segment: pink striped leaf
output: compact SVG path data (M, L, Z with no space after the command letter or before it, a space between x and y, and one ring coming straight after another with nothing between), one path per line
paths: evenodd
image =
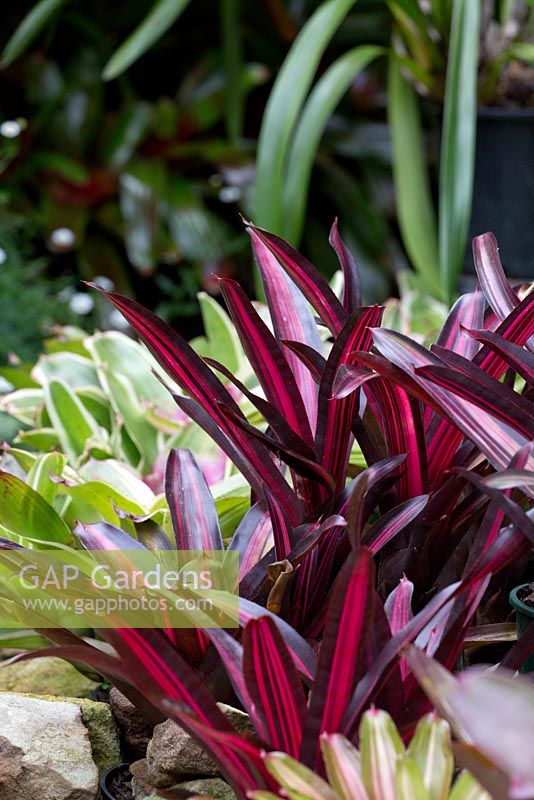
M501 357L506 364L530 384L534 384L534 356L532 353L504 338L497 333L492 331L469 329L466 334L487 346L492 351Z
M511 525L500 531L499 535L482 553L463 578L463 582L468 586L482 578L497 572L517 562L530 552L532 545L517 526ZM533 519L532 512L528 512L529 518Z
M240 624L243 628L251 621L267 615L273 621L282 637L291 655L296 668L307 685L312 685L315 679L317 667L317 657L310 645L295 629L281 618L263 607L245 599L241 598L239 612Z
M242 644L227 631L221 628L212 628L205 631L206 635L217 650L228 676L237 695L246 711L251 717L257 730L262 731L257 725L258 719L256 715L254 704L246 686L243 670L243 651Z
M396 456L385 458L369 466L355 478L346 488L341 496L336 512L342 515L346 514L355 492L363 478L364 487L363 491L358 490L361 498L365 501L365 507L362 518L365 522L379 500L381 494L387 490L398 481L400 475L405 468L406 457L404 453Z
M287 448L277 440L257 429L240 416L234 413L228 406L221 404L220 408L225 416L232 420L236 427L240 428L245 432L262 443L269 450L277 456L293 470L304 477L317 482L330 489L334 487L334 480L331 474L320 464L316 461L305 457L294 451Z
M470 359L474 357L479 347L469 339L465 332L465 328L482 328L484 319L484 295L477 289L475 292L463 295L454 303L437 340L437 345L464 356Z
M501 530L506 512L495 502L491 501L482 520L470 549L464 569L464 576L469 575L482 557L489 549L501 534ZM534 446L530 445L519 451L510 463L509 471L524 471L524 467L531 455ZM504 487L503 491L509 498L511 495L511 488ZM491 475L484 479L487 480L491 479L495 476Z
M369 551L362 549L351 554L342 568L333 590L329 605L326 625L320 652L316 678L309 705L301 754L301 759L310 766L318 766L320 759L319 737L323 734L339 731L342 720L359 677L362 644L371 621L374 589L374 567Z
M250 230L251 238L254 253L263 284L275 335L279 344L288 339L299 342L318 352L322 350L322 344L316 324L308 303L300 290L287 276L276 259L255 232ZM284 354L294 375L307 411L308 419L313 433L315 430L317 411L317 387L308 370L296 354L286 349Z
M252 392L224 366L215 360L205 357L204 361L227 378L257 409L261 414L279 440L292 450L312 460L316 457L313 448L300 437L288 423L283 414L268 401Z
M481 370L468 362L464 362L468 368L463 368L461 372L457 369L439 366L429 366L416 368L416 373L489 413L494 417L520 433L527 439L534 436L534 406L527 400L502 383L488 376Z
M388 596L384 606L392 634L395 635L405 627L413 619L412 600L414 584L404 576L400 580L397 586Z
M193 736L212 757L218 765L221 771L244 799L249 789L258 785L258 774L242 739L219 708L203 681L179 655L160 632L155 630L144 630L125 629L107 631L106 635L124 663L132 662L131 681L161 710L173 719ZM243 742L243 750L240 754L227 744L229 737L236 737Z
M263 503L257 503L249 509L239 524L228 546L229 550L238 551L240 555L240 563L239 576L241 581L273 546L273 531L270 516Z
M333 335L337 335L347 320L347 313L321 273L306 259L292 248L281 238L254 226L250 226L253 231L272 254L304 296Z
M339 233L338 224L338 220L335 219L330 232L329 241L337 256L343 273L344 281L344 288L343 305L345 309L349 314L362 305L362 298L360 274L355 260L352 254L343 241Z
M368 350L372 342L370 328L379 323L383 310L377 306L359 308L352 314L336 339L329 356L323 374L319 390L319 400L316 448L320 462L335 478L338 489L343 487L353 420L357 410L358 394L354 393L348 397L338 400L332 399L334 381L340 364L358 365L358 360L354 355L354 351Z
M263 446L234 425L221 411L219 404L225 404L239 417L245 418L230 394L210 369L186 342L171 328L154 314L123 295L105 292L96 285L91 284L113 303L134 329L160 364L190 397L194 399L212 422L219 427L233 445L232 452L239 451L239 461L248 464L248 471L257 473L254 482L258 487L261 495L263 485L267 485L279 499L292 521L296 523L300 521L295 511L299 504L295 502L295 496ZM200 415L199 419L207 420L205 415Z
M462 583L458 582L447 587L432 598L418 614L390 640L382 650L374 663L358 683L351 697L342 723L339 729L350 739L356 736L361 715L370 702L377 687L387 676L389 672L394 666L402 650L423 630L442 608L458 594L462 587Z
M342 399L347 396L360 387L369 380L375 377L375 374L369 370L355 367L343 364L337 370L333 385L332 394L332 399Z
M175 393L171 393L174 400L180 410L203 429L228 457L240 471L256 494L261 497L263 493L263 485L259 474L234 443L221 429L215 420L195 401L188 397L182 396Z
M373 555L376 555L380 550L384 546L416 519L427 505L429 497L427 494L422 496L411 498L385 514L366 531L362 538L363 545L367 547Z
M274 497L266 490L265 495L273 530L274 543L276 560L281 561L289 556L295 545L295 539L292 528L283 510Z
M465 435L478 446L481 451L496 468L504 468L514 455L527 441L524 436L501 423L488 413L469 402L434 384L417 374L417 368L429 366L444 366L441 361L411 340L393 331L375 329L373 332L375 343L384 357L391 360L424 387L439 405L443 414Z
M263 722L264 737L271 749L280 750L294 757L298 757L302 739L303 723L306 701L301 679L295 667L291 656L273 620L265 616L249 622L245 628L243 635L243 660L245 680L247 688L255 706L256 712Z
M495 236L491 233L486 233L474 238L472 247L475 267L479 283L489 305L499 319L505 319L519 303L518 297L508 282L499 256L499 250Z
M78 523L75 528L75 533L86 549L91 550L119 551L138 550L146 550L145 546L136 540L129 534L121 529L111 524L102 522L100 523L86 524Z
M513 469L512 468L496 473L492 474L484 478L484 483L491 488L502 489L508 489L530 487L534 487L534 472L530 470L520 469L519 468Z
M447 420L435 420L433 426L428 430L427 435L429 442L429 469L430 479L432 484L449 464L461 441L460 431L455 430ZM497 334L505 340L521 346L525 344L532 334L534 329L534 295L527 296L497 328ZM487 375L497 379L501 377L507 368L507 362L496 352L484 345L474 358L473 363L481 368Z
M400 477L396 487L399 499L405 500L423 493L428 487L428 470L421 409L419 402L403 388L380 377L365 387L365 393L379 425L383 433L389 457L406 454L405 471Z
M298 542L288 555L288 560L295 566L299 564L302 560L323 538L328 533L335 528L342 528L346 527L346 521L341 515L332 515L323 521L312 524L306 524L299 526L294 531L294 535Z
M450 311L435 345L450 352L455 352L468 358L472 359L480 348L478 344L471 342L465 332L465 328L473 326L478 328L483 326L484 322L485 298L478 288L474 292L463 295L455 302ZM424 426L426 430L432 416L432 408L426 407L424 414ZM435 350L433 345L430 350Z
M300 342L284 339L282 345L296 355L309 372L315 383L320 384L324 368L326 364L326 359L318 352L312 348Z
M312 447L313 439L308 418L299 389L282 349L241 288L235 281L226 279L219 282L228 308L247 357L265 393L267 399L284 415L288 423L299 436Z
M217 513L214 501L204 476L190 450L172 449L168 456L165 475L165 492L171 515L177 550L222 550L223 546Z
M498 489L493 488L486 480L475 473L471 471L459 468L457 472L471 482L481 491L488 495L505 513L509 519L524 535L534 545L534 523L520 505Z
M534 292L530 292L496 328L495 333L507 341L520 346L526 345L534 334ZM488 374L499 379L506 369L506 361L488 347L484 345L472 361L479 366Z

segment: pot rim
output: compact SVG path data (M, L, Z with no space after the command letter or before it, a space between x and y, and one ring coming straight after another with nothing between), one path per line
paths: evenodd
M512 607L516 610L534 619L534 608L527 605L521 600L517 596L518 592L531 584L525 583L516 587L510 592L509 597L509 601Z
M480 106L478 109L478 116L485 119L494 120L509 120L526 121L534 119L534 107L518 108L510 108L495 106Z
M129 762L120 762L105 770L102 774L100 778L100 789L102 794L104 798L106 797L110 798L114 796L112 796L109 789L107 785L107 781L110 775L122 769L126 769L129 770Z

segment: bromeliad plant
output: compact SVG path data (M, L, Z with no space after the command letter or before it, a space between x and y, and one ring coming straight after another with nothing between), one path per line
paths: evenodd
M462 574L459 546L478 536L468 564L494 545L505 516L519 528L522 554L528 552L531 522L524 512L530 501L529 472L532 468L532 356L527 346L534 330L534 297L528 293L522 300L506 282L491 233L475 239L474 254L482 290L460 298L451 311L436 344L428 351L403 335L380 328L381 308L360 306L359 277L353 260L334 225L331 239L345 275L344 297L339 301L320 273L281 239L251 226L250 230L271 316L270 330L237 284L226 279L220 283L235 327L264 396L252 391L214 359L202 360L175 332L132 300L119 295L106 294L135 329L154 356L188 397L173 395L178 407L205 429L238 468L251 487L253 507L238 530L240 542L246 538L263 558L245 579L252 597L269 601L307 635L317 639L324 623L323 597L349 552L363 542L379 559L379 582L387 592L394 590L404 573L415 583L415 603ZM250 424L214 370L233 383L257 409L268 425L267 431ZM367 470L355 469L349 459L354 438L366 460ZM325 349L310 305L333 341ZM265 538L264 518L268 519L274 543ZM348 525L325 523L331 517L342 517Z
M298 759L318 776L309 786L317 785L324 772L324 741L342 743L340 732L356 745L360 736L361 757L368 755L367 746L385 745L384 712L373 712L365 718L362 714L371 703L386 707L400 724L400 732L408 740L422 716L429 711L429 704L402 657L406 644L418 637L428 654L432 644L424 633L456 599L465 610L472 602L470 587L479 590L490 565L486 564L469 580L443 591L408 623L399 602L388 620L376 591L371 555L363 548L349 557L342 569L328 605L327 620L319 657L287 623L252 603L243 602L240 614L244 630L240 641L221 629L203 631L219 654L241 705L249 714L255 729L254 737L237 733L218 707L208 685L213 686L213 676L205 672L209 657L195 669L183 657L191 637L189 631L107 630L104 635L114 649L111 655L65 631L55 631L50 635L60 646L41 652L88 663L121 688L154 721L168 715L196 737L215 760L241 799L256 791L277 792L280 778L290 780L292 760ZM88 526L78 532L88 548L126 546L108 526ZM418 782L407 759L399 772L406 791ZM393 752L387 759L380 762L380 781L386 786L392 777ZM281 765L275 762L276 781L265 751L285 752ZM424 736L424 721L416 732L411 753ZM397 733L392 734L395 752L400 755L404 748ZM455 624L446 633L450 643L461 631ZM372 797L396 798L391 793L371 794L373 786L365 787ZM463 791L465 778L456 784L453 791ZM453 681L448 672L438 665L439 674ZM331 797L318 791L313 797ZM444 775L439 789L447 788Z
M252 790L277 790L261 751L282 751L321 773L321 735L340 733L356 743L363 712L372 704L389 712L407 739L430 705L404 661L404 648L412 641L450 670L454 666L469 626L495 573L529 553L534 537L531 503L532 469L532 356L528 348L534 329L534 296L519 297L506 283L491 234L475 241L475 254L482 290L461 298L453 308L435 347L429 351L398 333L380 328L381 308L362 306L356 265L334 226L331 237L345 276L344 296L340 301L317 270L279 238L251 226L250 231L272 319L267 325L236 283L223 280L222 287L237 332L262 392L252 390L213 358L203 359L167 325L126 296L108 294L182 393L170 388L177 406L209 434L249 483L252 503L227 546L240 552L241 633L235 637L226 631L140 631L121 628L104 633L115 653L105 654L67 632L54 632L55 654L89 663L116 683L148 713L169 715L201 741L242 799ZM167 463L166 491L175 542L157 541L181 549L220 549L223 545L217 514L201 472L188 452L176 451ZM132 541L117 527L103 524L79 526L76 533L83 547L127 550ZM238 735L214 702L232 697L250 714L258 736L252 741ZM252 425L215 369L255 406L265 424ZM366 469L350 463L354 438L366 458ZM325 346L310 305L331 340Z
M303 800L369 800L374 797L389 800L490 800L490 796L467 770L462 771L452 785L454 762L449 724L432 713L420 719L410 744L406 749L390 715L380 710L372 709L363 715L359 733L359 750L341 734L325 734L320 742L329 783L305 766L285 754L275 752L265 755L264 762L267 770L276 780L285 796L297 796ZM252 800L274 800L278 795L260 791L251 793Z
M197 427L194 432L188 419L177 408L170 395L153 373L157 364L146 349L124 334L114 331L87 335L79 329L64 328L45 343L47 351L33 367L22 364L1 368L0 373L13 390L1 397L0 408L19 422L22 428L14 442L32 451L45 453L54 450L64 453L70 468L80 471L82 477L87 464L93 460L113 459L131 468L160 492L166 455L173 446L190 447L205 465L211 484L223 478L225 461L220 452ZM246 380L248 376L247 365L231 323L221 307L206 294L199 294L199 301L207 335L196 339L190 343L200 354L220 357L227 367ZM28 460L16 450L14 454L26 465Z

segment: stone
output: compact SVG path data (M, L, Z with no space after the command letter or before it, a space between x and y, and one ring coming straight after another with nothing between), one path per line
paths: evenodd
M174 789L187 790L199 795L216 798L220 800L235 800L235 795L228 784L222 779L218 777L212 778L201 778L176 784L170 788ZM146 759L142 759L131 764L130 769L132 776L132 788L134 800L160 800L156 788L150 785Z
M87 729L91 746L93 760L101 774L122 761L119 737L119 733L109 704L90 700L82 698L75 701L81 711L83 724Z
M0 665L0 692L14 692L24 694L45 695L65 697L90 698L92 691L99 685L86 677L68 662L62 659L54 657L43 657L8 665Z
M219 776L219 770L211 758L189 734L173 721L169 720L155 726L153 736L147 748L147 766L148 778L152 786L159 788L169 787L178 784L181 778L198 776L211 777ZM238 731L244 733L253 733L254 729L247 714L220 702L219 707Z
M186 790L192 792L196 795L202 796L206 796L220 800L235 800L236 796L228 784L221 778L210 778L206 779L198 779L177 784L172 788Z
M41 698L3 692L0 696L0 800L53 800L95 800L98 793L98 770L93 760L88 732L83 722L80 707L74 702L59 701L51 702Z
M143 800L147 797L152 796L156 791L150 782L148 775L148 768L146 758L144 758L131 763L129 768L132 776L132 789L134 800Z
M152 736L154 726L147 721L138 710L117 688L113 687L110 692L110 701L111 709L124 741L134 759L140 759L145 756L148 744Z
M85 698L72 698L68 697L60 698L53 696L27 694L23 696L36 697L51 702L72 702L80 708L83 722L88 732L94 762L101 773L122 761L119 734L110 706L106 703L89 700Z

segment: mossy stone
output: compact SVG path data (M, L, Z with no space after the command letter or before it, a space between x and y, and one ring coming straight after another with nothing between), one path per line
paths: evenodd
M222 778L200 778L178 784L171 788L175 790L187 790L195 795L209 797L215 800L236 800L236 796L229 785ZM146 796L142 800L162 800L160 795L153 794L154 795Z
M83 675L68 662L62 659L53 657L43 657L8 665L0 665L0 692L14 692L22 694L44 695L62 697L89 698L92 691L99 685Z
M71 702L79 706L84 725L87 729L91 747L93 759L100 773L121 762L119 735L110 707L107 703L97 702L84 698L50 696L27 693L27 696L37 697L42 700L52 702Z

